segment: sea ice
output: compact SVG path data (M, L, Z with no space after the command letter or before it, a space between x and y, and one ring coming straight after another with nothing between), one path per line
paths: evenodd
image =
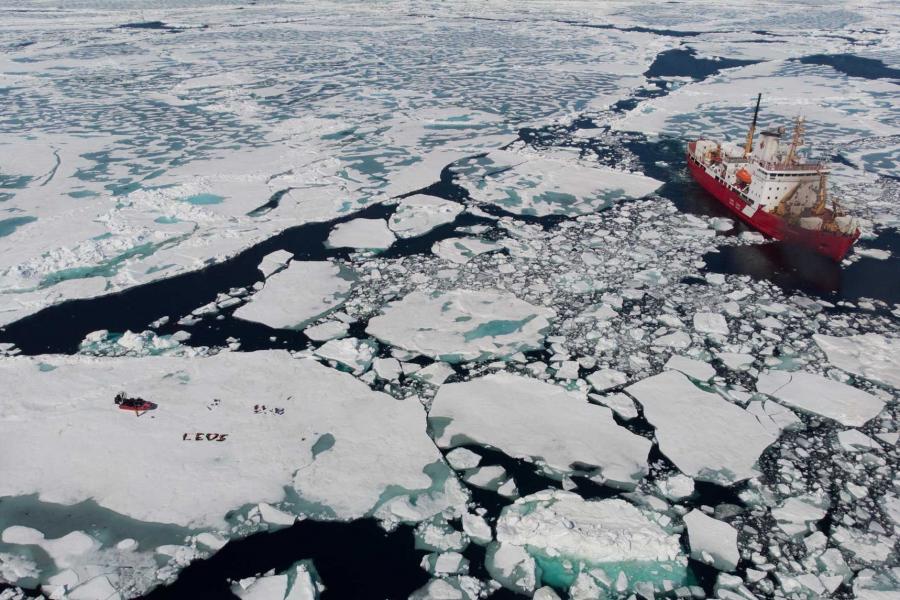
M576 215L589 213L620 200L636 198L652 194L662 183L642 174L625 172L567 157L539 157L501 149L477 159L473 163L456 167L474 200L494 204L512 213L542 216L553 214Z
M409 238L421 236L439 226L453 222L462 211L464 207L459 203L423 194L417 194L400 200L396 210L389 220L388 227L400 238Z
M465 361L508 357L518 352L540 348L551 317L555 315L554 310L529 304L505 292L488 290L476 291L458 289L449 291L429 293L413 292L402 299L388 304L381 315L370 319L366 332L385 343L451 363Z
M292 261L286 269L272 275L265 283L265 287L250 298L249 302L238 308L233 314L237 318L261 323L275 329L290 328L300 328L306 323L340 306L351 287L351 282L338 265L327 261Z
M391 246L395 240L395 236L383 219L374 219L358 218L336 225L333 229L326 242L326 246L330 248L346 248L382 250Z
M497 551L515 549L528 552L511 563L520 564L531 558L537 563L537 577L529 577L530 592L539 581L557 587L569 587L579 574L600 570L610 583L624 575L631 590L639 582L647 582L661 587L665 580L678 584L687 577L686 564L677 535L669 533L634 506L621 499L586 501L576 494L559 490L547 490L521 498L511 505L504 508L497 522Z
M707 363L701 361L678 355L672 355L663 367L666 369L678 371L692 378L701 381L707 381L715 376L716 372L714 368Z
M257 269L263 274L264 278L268 278L274 273L286 267L293 257L292 253L285 250L277 250L263 257Z
M614 486L633 488L646 472L650 442L616 424L609 409L588 403L582 394L573 393L551 384L507 373L497 373L466 382L446 384L440 388L433 402L429 416L439 447L447 448L469 443L476 443L494 447L513 457L534 460L555 476L572 473L574 464L581 465L580 470L600 469L595 478ZM534 423L541 423L541 428L535 428Z
M441 240L435 243L432 247L432 251L436 256L453 263L462 265L467 263L473 258L479 255L500 250L502 248L500 244L490 241L467 237L454 237Z
M104 507L136 519L198 527L222 527L226 514L245 505L285 502L285 488L296 490L304 506L278 505L284 510L303 512L314 506L324 517L351 519L367 515L391 495L406 496L430 490L437 483L426 471L443 459L424 431L424 408L415 400L400 401L372 390L356 379L312 361L292 358L286 351L224 353L204 358L185 359L164 357L109 359L77 357L40 357L56 369L41 371L32 358L7 358L0 362L0 378L8 384L0 415L0 452L8 462L0 486L0 496L38 494L42 501L72 504L91 498ZM112 398L121 391L158 403L157 409L139 418L116 408ZM327 432L331 444L324 450L318 442ZM109 455L128 456L128 461L105 461Z
M838 337L819 334L814 334L813 338L816 343L826 354L829 362L842 369L851 373L900 390L900 338L892 339L873 332L849 337Z
M740 557L737 544L737 532L731 525L708 516L701 511L695 509L683 517L687 526L692 558L708 564L722 571L733 571L737 566Z
M727 322L722 314L707 312L697 312L693 318L693 322L695 330L701 333L705 333L721 335L727 335L729 331Z
M759 392L773 396L778 400L803 411L832 419L846 426L855 427L862 426L881 412L885 402L868 393L840 382L829 379L816 374L799 371L792 372L776 370L760 373L756 386Z
M716 395L702 390L691 383L687 377L677 371L666 371L627 387L625 391L636 399L643 406L645 418L654 426L660 450L684 473L696 479L724 484L730 484L758 475L755 465L760 455L776 438L760 424L753 415Z

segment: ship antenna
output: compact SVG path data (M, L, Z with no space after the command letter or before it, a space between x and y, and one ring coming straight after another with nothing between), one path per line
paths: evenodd
M804 119L802 116L798 116L795 121L795 124L792 139L786 160L786 164L790 165L795 163L797 149L803 144L802 136L804 132Z
M748 132L744 150L744 157L746 158L750 153L752 149L753 136L754 136L761 99L761 92L758 96L751 126Z

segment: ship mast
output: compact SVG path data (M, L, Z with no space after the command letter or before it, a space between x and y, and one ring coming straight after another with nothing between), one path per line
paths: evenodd
M819 182L817 196L817 202L812 212L817 215L822 213L824 211L827 198L827 191L826 174L824 170L819 170Z
M750 128L748 132L743 154L745 159L749 155L752 149L753 138L755 131L761 98L761 92L758 96L753 118Z
M802 135L804 132L804 119L802 116L798 116L795 121L795 124L792 139L787 157L785 162L788 166L796 163L796 154L797 150L802 144Z

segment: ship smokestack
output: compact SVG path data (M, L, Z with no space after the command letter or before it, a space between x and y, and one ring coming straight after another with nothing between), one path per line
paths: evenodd
M752 145L758 116L761 98L761 92L758 96L752 122L749 130L747 136L744 149L744 157L746 158L750 153L752 149Z

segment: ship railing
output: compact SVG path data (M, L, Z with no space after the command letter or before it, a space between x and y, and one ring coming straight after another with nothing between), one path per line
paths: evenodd
M767 171L784 172L790 172L803 171L803 172L824 170L827 171L827 166L823 163L787 164L773 161L757 161L757 164L763 169Z

